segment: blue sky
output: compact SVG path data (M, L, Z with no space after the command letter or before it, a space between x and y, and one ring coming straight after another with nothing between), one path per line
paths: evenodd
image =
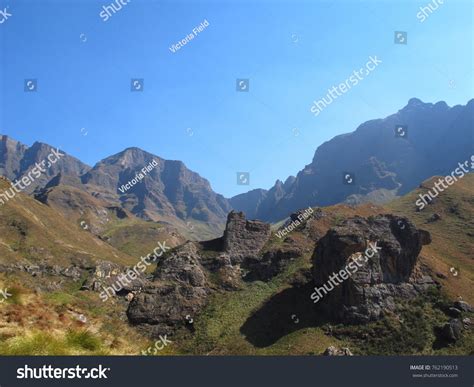
M415 15L431 1L216 1L162 1L132 0L104 23L99 14L112 0L53 1L0 0L0 11L7 7L10 16L0 27L0 132L29 145L38 140L59 147L90 165L127 147L136 146L166 159L178 159L210 181L214 190L228 197L255 188L270 188L275 181L295 174L311 161L317 146L337 135L354 130L364 121L389 115L402 108L412 96L427 102L445 101L450 105L465 104L473 95L473 4L466 0L447 0L422 23ZM324 96L329 88L342 82L355 70L365 65L371 54L383 61L371 74L315 117L310 111L313 101ZM168 48L191 33L205 18L210 25L175 54ZM237 171L250 171L250 186L236 185ZM408 45L394 44L394 31L408 31ZM250 79L250 92L236 92L236 78ZM144 92L130 92L131 78L144 79ZM24 92L24 79L37 79L38 91L33 93Z

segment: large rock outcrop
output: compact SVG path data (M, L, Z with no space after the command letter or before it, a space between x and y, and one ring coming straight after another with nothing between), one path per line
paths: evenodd
M129 321L134 324L146 324L150 333L154 336L162 334L170 334L176 326L185 324L187 315L192 317L202 309L210 292L210 288L206 271L200 262L197 243L187 242L160 260L154 273L154 278L151 284L135 295L128 307L127 314Z
M390 215L379 215L367 219L359 217L349 218L341 226L330 229L324 237L320 239L313 254L313 276L315 284L315 292L310 296L317 301L321 300L322 307L332 317L351 323L359 323L381 318L386 311L395 311L397 298L409 299L434 284L430 277L423 274L418 267L417 262L422 246L431 242L429 232L417 229L408 219ZM352 274L344 281L335 281L333 274L345 270ZM366 255L367 250L371 256L365 262L362 258ZM353 259L363 262L360 266L354 264ZM372 246L377 246L374 250Z
M186 324L189 319L194 317L205 307L209 295L216 290L234 290L239 288L242 275L240 264L244 259L259 256L261 250L270 237L270 225L257 221L247 221L242 214L231 212L228 217L226 230L223 237L202 243L188 242L176 248L164 256L158 261L153 280L150 285L143 288L139 293L135 294L128 307L127 314L129 320L132 324L141 325L150 335L170 334L178 327Z
M233 261L239 263L247 257L252 256L260 251L269 239L271 232L269 224L256 220L252 221L246 220L245 216L243 212L237 212L231 211L228 216L226 227L223 238L223 243L224 251L231 255Z

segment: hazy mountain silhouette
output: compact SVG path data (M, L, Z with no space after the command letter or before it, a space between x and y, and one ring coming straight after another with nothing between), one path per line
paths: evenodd
M286 217L295 210L310 206L326 206L346 201L353 203L368 201L383 203L397 196L402 195L413 189L430 176L447 174L457 167L458 162L463 162L469 159L474 153L473 133L474 129L474 100L470 100L465 106L458 105L450 108L445 102L425 103L413 97L405 107L396 113L385 118L368 121L359 126L354 132L337 136L318 147L311 163L284 184L280 180L269 190L255 190L231 198L230 203L235 209L246 212L248 216L268 221L276 221ZM354 185L344 184L343 175L346 171L353 174ZM397 126L404 126L407 134L403 137L396 137L395 130Z

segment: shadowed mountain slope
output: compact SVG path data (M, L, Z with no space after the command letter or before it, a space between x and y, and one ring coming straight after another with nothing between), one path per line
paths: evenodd
M354 132L337 136L318 147L313 159L290 183L282 184L279 180L269 191L259 190L236 196L229 201L235 209L247 212L253 217L268 221L276 221L299 209L315 205L326 206L342 202L357 203L367 201L383 203L412 190L422 181L434 175L447 174L457 167L458 163L469 159L474 153L474 100L470 101L464 106L449 107L445 102L425 103L413 97L405 107L396 113L385 118L368 121L359 126ZM350 175L352 184L346 184L343 178L346 173ZM403 127L404 136L395 135L397 127Z

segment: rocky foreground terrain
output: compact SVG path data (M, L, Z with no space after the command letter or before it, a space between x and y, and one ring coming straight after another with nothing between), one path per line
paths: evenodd
M385 207L368 204L356 206L341 205L313 209L311 216L291 227L302 215L303 209L277 225L246 219L244 213L233 211L228 214L224 233L221 237L205 241L187 241L178 234L153 228L156 224L115 218L117 229L106 237L68 222L59 212L22 193L1 208L0 227L1 233L0 287L9 289L10 296L0 305L0 352L7 354L142 354L157 340L165 336L172 342L153 354L314 354L337 355L366 354L469 354L473 352L472 318L473 250L473 177L469 174L422 211L416 211L414 200L430 183ZM100 296L105 288L113 286L140 261L140 256L127 253L140 250L141 255L149 254L158 241L144 247L123 242L134 227L169 244L165 252L152 257L154 262L105 301ZM347 267L353 258L362 256L375 243L378 248L358 270L328 292L316 304L312 295L316 289L327 285L332 275ZM292 228L284 236L279 230Z

